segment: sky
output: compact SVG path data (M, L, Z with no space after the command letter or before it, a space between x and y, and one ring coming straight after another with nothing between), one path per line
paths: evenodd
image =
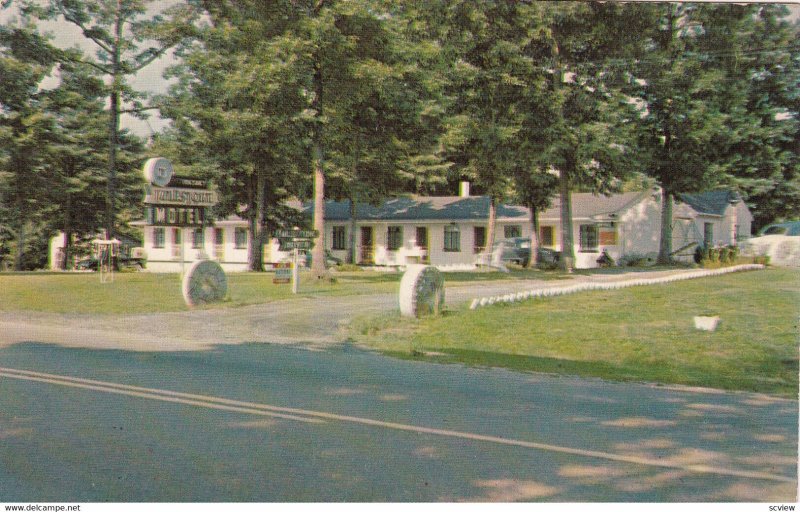
M175 61L171 53L166 56L153 62L135 76L129 79L129 83L135 90L152 93L165 93L168 87L168 83L163 77L163 72ZM40 23L42 30L52 33L54 43L63 48L78 47L88 54L94 54L97 48L84 38L77 27L63 20L55 22ZM151 111L149 120L145 121L137 119L129 115L123 115L121 119L121 126L140 136L147 138L156 133L168 125L167 121L161 119L156 111ZM0 24L6 23L17 15L13 6L5 10L0 9ZM180 0L162 0L153 3L153 11L160 11ZM789 6L792 12L791 19L800 19L800 0L794 0ZM57 84L57 78L53 77L42 85L52 87ZM751 0L751 3L773 3L768 0ZM715 1L713 0L699 0L703 1Z
M62 48L78 47L88 55L95 55L98 46L84 38L79 29L70 23L62 20L55 22L40 22L39 26L43 32L49 32L53 37L53 43ZM169 65L176 63L171 53L168 55L155 61L146 67L136 75L128 79L130 85L137 91L152 93L165 93L169 85L162 75ZM167 126L168 122L161 119L156 111L150 111L150 117L146 122L126 114L121 117L121 127L127 129L140 136L147 138ZM17 12L13 5L8 9L4 10L0 9L0 24L6 23L18 17ZM155 11L160 11L172 4L176 3L175 0L164 0L154 3ZM48 79L41 85L45 88L57 86L58 78L54 76Z

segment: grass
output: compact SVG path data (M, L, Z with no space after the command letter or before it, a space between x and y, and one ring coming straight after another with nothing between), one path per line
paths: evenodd
M182 298L180 275L142 272L122 272L114 275L114 281L102 284L97 273L28 272L14 273L0 273L0 312L31 311L70 314L132 314L183 311L188 309ZM204 307L215 308L234 307L310 296L337 296L382 293L396 293L402 275L396 272L352 271L334 273L335 282L314 282L306 271L301 274L300 294L296 296L291 293L291 284L277 285L272 283L273 273L227 273L229 296L225 302ZM518 270L508 274L498 272L454 273L447 275L448 286L457 286L477 281L530 278L535 274L537 278L558 279L559 274L532 270Z
M623 381L643 381L762 392L797 398L798 392L798 314L800 310L800 271L785 269L769 269L693 280L666 285L629 288L615 291L598 291L531 301L514 305L500 305L469 311L465 306L437 318L414 321L402 320L396 315L358 319L351 326L353 340L395 355L550 373L590 376ZM694 315L719 315L722 321L715 332L697 331L692 323Z
M113 282L101 283L97 273L34 273L0 274L0 312L27 311L90 314L129 314L183 311L188 309L183 300L181 275L175 274L142 273L116 273ZM388 283L379 281L358 280L350 286L324 283L312 283L306 278L301 279L301 292L297 297L291 293L291 285L277 285L272 283L273 274L269 273L231 273L227 275L229 295L224 302L204 307L233 307L300 297L309 294L343 294L389 292L391 287Z

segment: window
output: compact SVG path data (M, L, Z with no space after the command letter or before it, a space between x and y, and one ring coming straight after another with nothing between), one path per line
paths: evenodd
M204 247L204 232L203 228L197 228L193 230L192 237L192 247L196 249Z
M540 245L546 247L554 247L554 230L553 226L540 226Z
M182 229L180 228L173 228L172 232L173 240L173 244L176 245L181 245L182 243Z
M335 250L346 250L346 226L333 226L332 249Z
M713 228L713 224L706 222L704 225L704 245L708 248L713 247L714 241Z
M428 227L416 227L416 246L424 249L428 248Z
M157 227L153 229L153 248L163 248L165 245L165 232L164 228Z
M223 245L224 243L224 230L221 228L215 228L214 231L215 241L215 245Z
M580 225L580 250L583 252L597 252L598 248L598 226L590 224L589 225Z
M247 229L242 227L236 227L235 230L235 249L247 249Z
M482 226L474 226L474 247L473 249L475 254L481 253L485 249L486 245L486 227Z
M504 237L508 239L509 238L514 238L523 236L522 235L521 225L505 225L504 228Z
M389 226L387 234L387 245L389 251L397 251L401 246L402 248L403 231L401 226Z
M455 224L451 224L444 227L444 252L460 252L460 233L459 228Z

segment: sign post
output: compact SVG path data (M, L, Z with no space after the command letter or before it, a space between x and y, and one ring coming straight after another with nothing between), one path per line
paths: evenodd
M299 294L299 249L295 248L293 251L292 281L292 294Z
M289 230L285 229L281 230L276 230L273 234L274 237L279 239L281 251L292 250L292 293L295 294L299 293L299 255L301 250L310 250L313 246L313 239L318 236L318 231L314 230L300 230L296 228Z

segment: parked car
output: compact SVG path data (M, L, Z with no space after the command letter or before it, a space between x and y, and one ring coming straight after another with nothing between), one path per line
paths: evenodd
M537 264L539 267L551 269L557 267L560 261L561 257L561 252L548 248L539 248L537 252L538 257Z
M758 236L773 235L796 236L800 236L800 221L789 221L791 222L776 223L765 226L759 233Z
M146 268L146 260L142 258L129 257L123 256L114 257L114 270L119 271L125 269L130 269L138 271ZM93 257L78 262L76 265L76 270L81 270L98 271L98 260Z
M501 244L503 245L501 260L505 262L515 263L526 267L530 261L531 255L531 243L529 238L523 237L514 237L516 238L500 239L495 241L492 252L498 249Z
M793 221L768 225L759 232L758 236L749 239L741 243L741 254L745 256L768 256L771 264L781 266L800 267L800 221Z

